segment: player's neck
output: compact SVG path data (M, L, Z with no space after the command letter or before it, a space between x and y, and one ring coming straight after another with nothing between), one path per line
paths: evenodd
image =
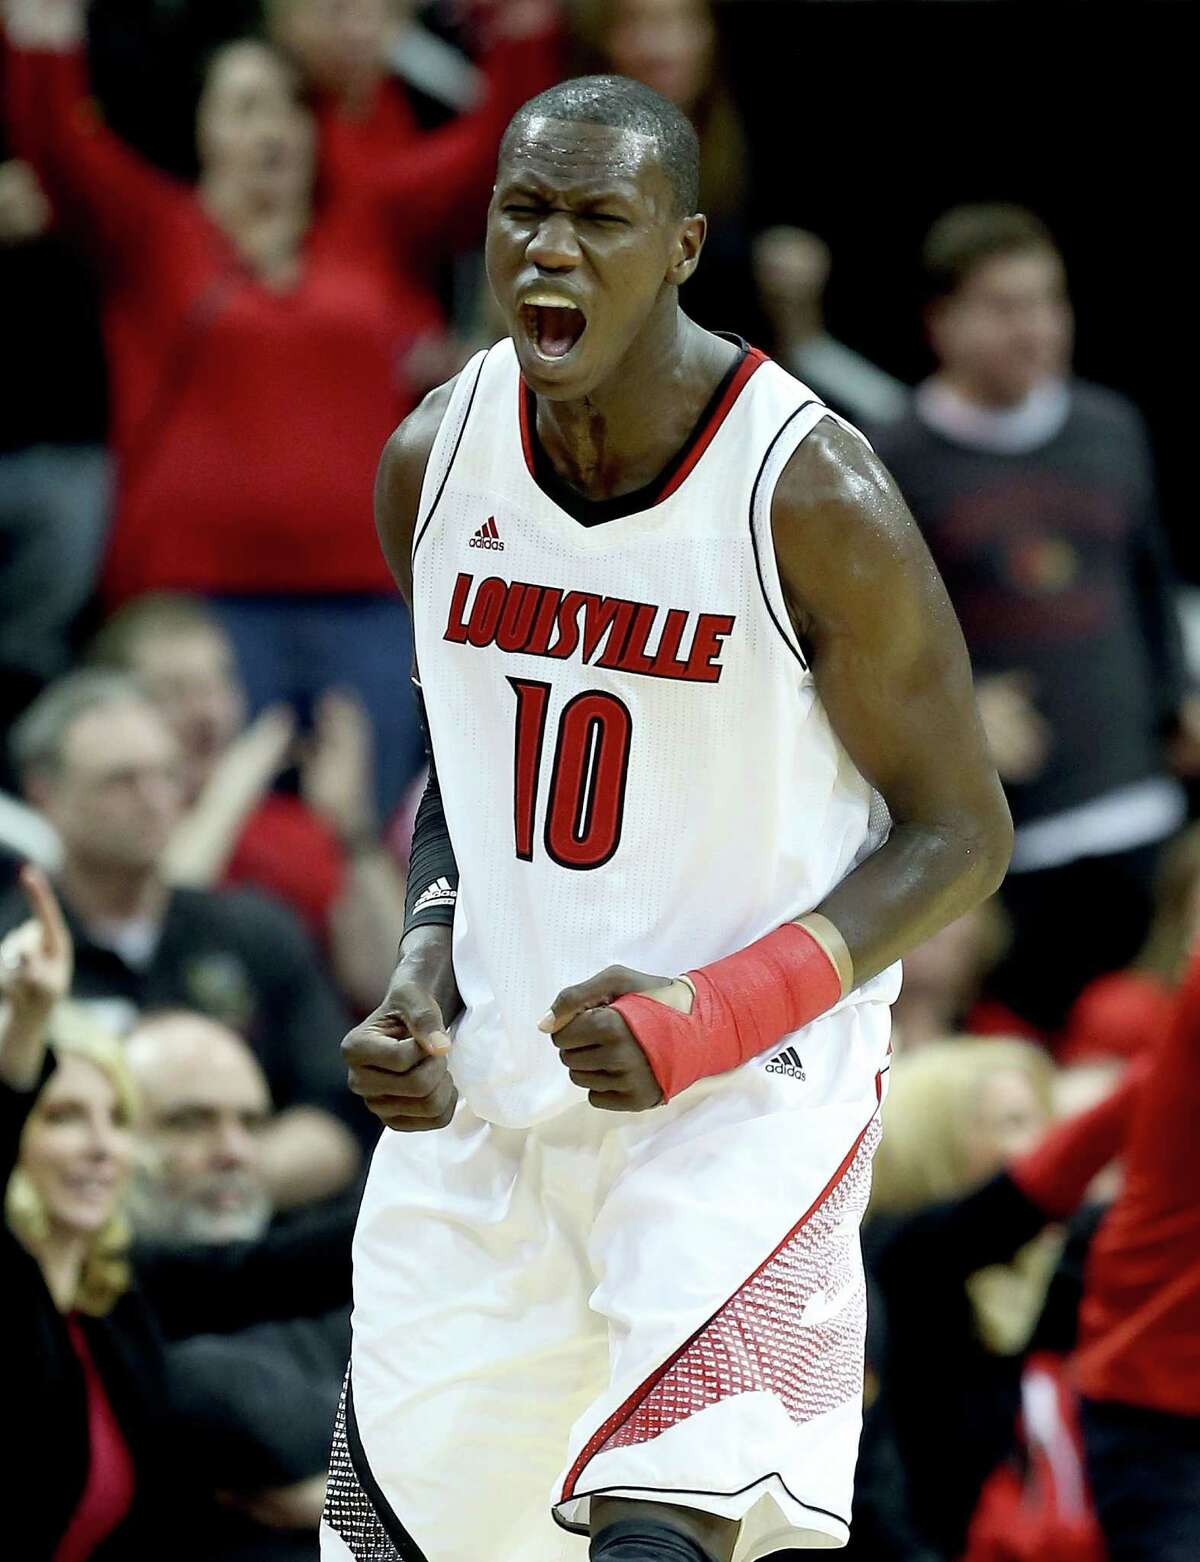
M675 307L660 320L652 320L614 376L584 399L558 402L538 399L537 433L545 452L561 478L588 499L609 499L630 493L652 482L683 446L715 389L737 355L734 346L699 328Z

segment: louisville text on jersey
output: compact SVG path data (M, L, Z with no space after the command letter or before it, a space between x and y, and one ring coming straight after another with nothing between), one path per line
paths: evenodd
M455 581L444 637L449 642L482 648L494 645L503 652L566 660L577 655L584 664L653 677L714 684L720 680L723 643L735 627L735 615L696 612L599 594L490 577L476 583L474 575L462 571Z

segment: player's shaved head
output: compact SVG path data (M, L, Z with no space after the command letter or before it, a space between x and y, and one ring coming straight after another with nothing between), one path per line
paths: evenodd
M659 163L672 191L676 215L691 215L699 204L700 154L696 133L688 117L665 97L641 83L622 76L600 75L571 79L547 90L523 104L510 122L501 145L501 161L520 138L528 136L539 119L599 125L647 137L655 143Z

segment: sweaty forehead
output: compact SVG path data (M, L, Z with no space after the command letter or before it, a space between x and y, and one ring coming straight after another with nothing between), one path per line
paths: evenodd
M577 190L591 195L607 190L653 195L668 183L660 162L659 146L653 137L630 129L536 116L514 130L502 150L499 171L500 183L529 177L563 192Z

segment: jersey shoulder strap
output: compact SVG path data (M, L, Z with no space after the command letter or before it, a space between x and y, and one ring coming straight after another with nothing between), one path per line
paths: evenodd
M852 424L828 407L815 392L774 363L769 363L763 375L764 399L770 403L774 425L758 467L751 490L749 527L759 581L770 616L778 632L802 670L808 673L808 662L793 625L778 570L772 526L773 497L780 478L801 443L825 418L833 421L871 448L868 439Z
M414 528L412 551L414 556L423 534L433 517L444 490L465 432L485 363L492 348L475 354L460 372L433 444L422 484L417 523Z

